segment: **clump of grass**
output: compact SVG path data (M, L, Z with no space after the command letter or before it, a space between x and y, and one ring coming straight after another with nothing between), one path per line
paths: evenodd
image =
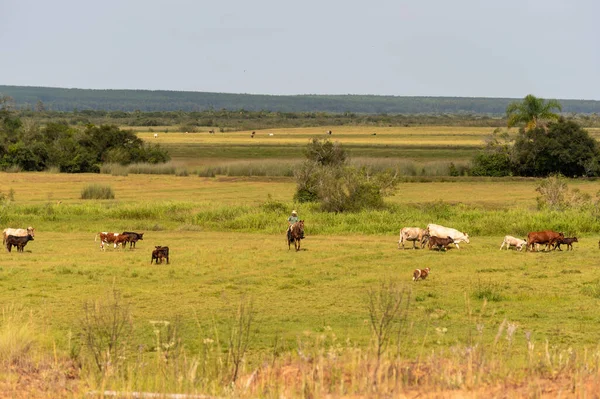
M134 174L155 174L176 175L177 168L171 163L156 164L144 163L136 163L128 166L129 173Z
M498 302L504 299L501 293L501 289L499 285L490 282L484 283L479 282L471 294L473 298L484 300L484 299L491 302Z
M582 287L581 292L583 294L589 296L593 298L600 298L600 280L595 280L595 281L587 283Z
M83 188L81 192L81 199L114 199L115 197L113 190L110 185L94 184L90 184Z
M25 364L29 356L32 348L36 342L34 335L31 317L27 317L26 313L13 307L4 307L1 312L2 316L0 320L0 364L7 366L13 364Z

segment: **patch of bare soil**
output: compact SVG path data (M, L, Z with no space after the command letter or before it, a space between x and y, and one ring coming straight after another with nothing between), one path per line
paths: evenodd
M79 368L71 362L67 362L52 364L40 364L12 365L5 368L0 373L0 398L22 399L53 398L70 398L78 396L80 384L81 386Z

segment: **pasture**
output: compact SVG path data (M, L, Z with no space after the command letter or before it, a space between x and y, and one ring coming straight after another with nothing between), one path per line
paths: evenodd
M221 342L213 357L215 363L224 352L239 303L252 303L254 317L242 372L246 377L263 362L281 358L284 364L300 361L299 348L322 357L332 351L342 358L348 354L357 371L374 346L368 308L368 292L392 281L409 297L401 334L392 337L393 351L407 361L442 358L453 359L457 350L477 346L498 362L487 382L494 383L509 377L521 382L525 371L533 362L555 370L565 352L598 356L600 280L600 223L591 211L543 212L535 209L536 179L484 179L460 178L438 181L401 183L385 210L347 214L324 214L315 205L293 204L294 180L283 177L215 177L152 175L109 176L100 174L0 173L1 193L14 189L13 200L0 207L0 219L4 227L36 227L36 236L23 253L0 251L0 299L6 313L18 310L30 315L39 351L87 354L78 338L82 328L85 304L105 300L111 291L118 291L132 313L133 343L147 359L156 355L156 321L167 321L177 326L177 336L189 357L208 352L207 345ZM300 156L302 147L317 130L308 129L252 139L243 133L161 134L142 138L181 149L173 161L190 167L231 159L287 158L289 153ZM376 159L394 156L412 145L423 153L415 159L449 145L448 154L463 154L449 144L472 149L492 129L467 128L453 136L446 127L426 138L419 127L401 131L378 128L376 136L364 136L359 127L332 135L363 156L362 145L370 148ZM446 252L397 249L398 233L402 226L425 226L433 221L469 232L471 243ZM505 234L524 237L529 230L553 228L580 237L573 251L534 253L498 250ZM144 231L136 250L109 248L103 253L94 238L99 231ZM284 233L290 209L298 209L300 218L306 220L306 236L301 251L287 250ZM109 184L115 192L115 200L80 200L81 189L90 183ZM171 264L149 265L154 245L169 245ZM134 384L115 377L103 382L114 388L159 388L143 379ZM594 196L598 190L598 182L579 180L568 185ZM429 266L432 272L425 281L412 283L412 270ZM216 378L200 386L206 391L225 395ZM465 388L464 382L433 383L431 389ZM579 358L570 365L586 365L589 358ZM182 391L197 392L197 385L192 382ZM326 392L351 392L333 385ZM175 383L161 388L172 393L178 389ZM275 144L247 144L271 139ZM368 144L373 138L382 139L377 145ZM488 368L481 367L481 383ZM88 383L92 388L102 385L97 381Z

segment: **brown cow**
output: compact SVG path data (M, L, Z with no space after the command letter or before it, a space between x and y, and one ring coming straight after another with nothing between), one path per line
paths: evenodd
M549 230L545 231L533 232L528 233L527 240L527 250L534 251L534 245L539 244L545 244L547 245L546 249L549 250L556 240L564 238L564 234L562 232L560 233Z
M115 242L120 235L119 233L110 232L98 232L95 238L96 242L99 236L100 237L101 243L101 249L105 251L105 247L104 245L108 243L115 243L114 248L115 246L116 249L117 245Z
M442 248L446 250L450 244L454 243L454 239L451 237L442 238L442 237L431 236L429 239L428 244L428 248L431 250L433 246L436 246L440 251Z
M156 264L162 263L162 259L166 259L166 263L169 264L169 248L165 246L155 246L155 250L152 251L152 256L151 261L151 265L154 260Z

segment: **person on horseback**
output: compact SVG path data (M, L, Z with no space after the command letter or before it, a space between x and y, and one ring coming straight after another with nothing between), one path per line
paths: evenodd
M299 220L296 209L295 211L294 209L291 214L292 215L288 217L288 223L287 234L288 242L291 241L291 226L295 223L299 221Z

